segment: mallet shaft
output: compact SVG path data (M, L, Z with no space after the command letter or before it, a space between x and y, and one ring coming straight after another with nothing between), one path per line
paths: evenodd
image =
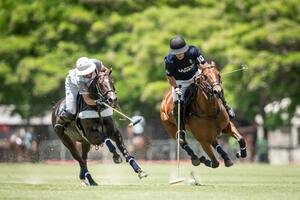
M102 104L106 106L107 107L111 108L116 112L126 118L131 121L133 121L131 118L119 111L111 106L104 102Z

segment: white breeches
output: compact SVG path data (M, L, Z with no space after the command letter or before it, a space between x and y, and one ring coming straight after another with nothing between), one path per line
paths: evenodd
M192 78L188 80L176 80L176 82L177 86L181 85L182 91L181 100L184 100L184 95L187 89L194 81L194 77L200 74L201 72L201 71L199 68L198 70ZM173 86L172 88L173 102L178 101L178 96L175 91L175 89Z

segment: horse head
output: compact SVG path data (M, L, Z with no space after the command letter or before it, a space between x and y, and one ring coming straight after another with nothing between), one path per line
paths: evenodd
M222 96L222 92L221 77L219 72L217 69L216 65L212 60L211 64L201 65L200 64L202 72L199 77L196 78L196 83L200 84L204 90L205 91L211 95L213 95L216 97L220 97Z
M104 98L109 105L113 107L117 107L117 98L113 80L111 76L112 71L111 69L105 72L100 72L94 80L90 87L92 93L94 98L98 99L100 98Z

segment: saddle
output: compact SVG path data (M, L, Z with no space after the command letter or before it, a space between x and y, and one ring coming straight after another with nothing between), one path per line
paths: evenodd
M99 118L99 113L96 106L90 106L86 104L82 96L78 94L77 99L77 117L81 119L88 119L95 118ZM100 113L101 117L103 117L112 116L113 112L112 108L107 108L103 107L102 109L101 107Z
M93 107L86 104L82 96L78 94L77 96L76 111L77 109L76 115L76 119L68 124L66 130L65 128L65 133L73 139L77 141L81 141L83 139L88 142L88 139L86 138L90 138L92 134L85 133L85 131L86 125L90 126L92 127L94 122L99 119L99 112L98 112L96 107ZM56 111L56 116L58 116L62 113L66 106L65 98L64 100L63 98L60 102L58 109ZM113 110L111 108L107 108L100 111L100 113L101 117L105 117L110 116L113 114ZM82 120L86 120L85 121L89 120L91 122L90 123L85 125L85 129L82 124L81 125Z

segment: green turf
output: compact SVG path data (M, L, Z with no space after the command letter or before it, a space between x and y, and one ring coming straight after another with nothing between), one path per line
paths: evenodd
M58 165L40 164L0 164L0 199L11 199L15 200L20 199L36 200L45 199L53 200L66 199L78 200L95 199L108 199L113 200L118 199L161 200L170 199L174 200L205 199L210 200L216 199L220 200L227 199L248 200L284 199L300 199L300 165L282 166L240 164L236 164L230 168L226 168L222 165L217 169L210 169L203 166L195 167L184 163L180 167L181 176L188 178L190 171L194 171L196 176L204 186L189 186L185 183L178 185L169 185L168 183L171 177L177 175L177 167L173 164L143 164L142 167L150 175L146 179L140 180L127 164L116 165L114 164L94 164L90 165L90 172L99 186L95 187L85 187L81 186L78 176L79 172L79 167L75 164L62 164Z

